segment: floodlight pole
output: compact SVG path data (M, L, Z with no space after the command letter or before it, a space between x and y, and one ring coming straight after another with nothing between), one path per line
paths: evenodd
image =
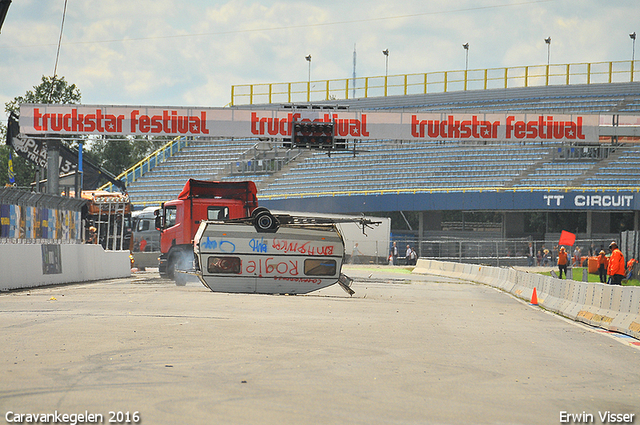
M382 52L385 57L385 73L384 90L384 94L385 98L387 96L388 78L388 64L389 54L389 50L388 48L382 51Z
M548 47L548 56L546 72L546 85L550 84L549 83L549 77L550 57L550 50L551 40L551 36L550 36L544 40Z
M633 82L634 80L634 72L635 52L636 32L634 31L633 33L629 34L629 35L632 40L632 52L631 71L631 76L630 81Z
M547 66L551 65L550 64L550 52L551 38L549 35L549 37L545 39L545 43L547 44L548 48L548 57Z
M468 66L468 58L469 48L469 44L468 42L462 45L465 51L465 65L464 84L464 89L466 92L467 88L467 84Z
M307 102L311 101L310 100L310 92L311 84L310 86L311 78L311 61L312 57L310 54L304 58L308 61L308 75L307 94Z

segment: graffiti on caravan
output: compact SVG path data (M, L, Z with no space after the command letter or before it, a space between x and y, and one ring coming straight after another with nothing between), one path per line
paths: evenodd
M635 199L633 194L587 194L582 193L578 194L547 194L543 195L543 204L550 208L563 209L594 209L617 210L632 210L635 204L634 201Z

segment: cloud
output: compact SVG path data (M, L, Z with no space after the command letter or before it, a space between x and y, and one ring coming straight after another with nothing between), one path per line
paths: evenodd
M544 39L552 35L551 62L556 63L630 60L631 53L630 32L639 31L635 17L640 16L640 3L628 0L597 1L461 0L445 2L362 0L341 1L247 0L193 0L186 2L176 0L96 1L83 0L68 3L58 73L81 88L84 104L122 104L224 106L229 103L232 84L303 82L308 79L308 63L303 57L312 54L311 72L313 80L346 79L352 77L354 43L357 49L357 76L377 76L385 74L385 60L381 50L389 49L389 74L419 73L463 69L465 64L464 43L469 42L469 67L481 69L544 64L548 55ZM39 84L41 75L52 75L64 2L25 0L11 4L0 39L0 101L7 102Z

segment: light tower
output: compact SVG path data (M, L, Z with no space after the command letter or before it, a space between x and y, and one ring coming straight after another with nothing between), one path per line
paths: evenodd
M311 61L312 57L310 54L305 57L305 58L308 63L308 71L307 98L307 102L311 101L310 100L310 93L311 83L310 85L311 79Z
M384 96L387 96L387 92L388 72L389 49L388 48L382 51L382 52L385 57L385 72L384 91Z

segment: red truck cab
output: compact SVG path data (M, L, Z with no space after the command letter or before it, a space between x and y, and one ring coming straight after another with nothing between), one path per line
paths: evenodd
M156 226L161 232L159 270L161 276L174 279L179 283L175 271L190 269L194 258L193 249L193 239L201 221L206 220L222 220L249 217L258 206L256 185L251 181L235 182L218 182L189 179L177 199L163 203L161 214L158 218Z

